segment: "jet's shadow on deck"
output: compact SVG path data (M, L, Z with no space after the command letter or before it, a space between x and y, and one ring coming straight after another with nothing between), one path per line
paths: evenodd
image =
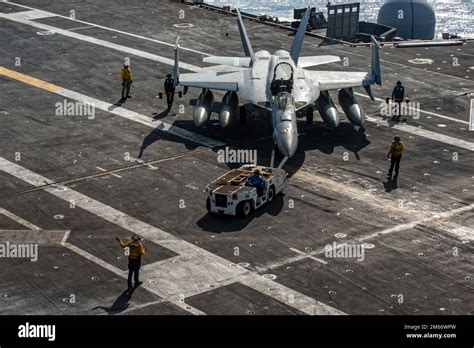
M359 152L371 143L366 136L364 128L356 129L351 123L343 122L335 129L328 128L321 123L315 123L310 126L305 125L303 121L298 120L298 128L300 133L298 151L287 163L285 167L290 177L300 169L305 162L306 152L316 150L328 155L332 154L337 147L342 147L349 152L353 153L358 160L360 159ZM272 129L269 120L263 119L248 122L242 125L238 124L232 129L222 129L215 118L204 128L196 129L192 120L175 120L172 125L227 144L231 147L235 146L240 149L257 150L259 165L269 165L273 146ZM193 150L200 146L192 141L173 136L161 131L159 126L145 137L139 153L141 159L146 149L162 139L184 144L188 150ZM283 157L277 152L274 165L279 164ZM228 164L229 168L239 167L239 165Z
M163 124L157 124L157 127L150 132L144 139L139 149L138 158L141 159L145 153L145 150L161 140L165 140L184 144L187 150L193 150L200 146L200 145L190 141L170 135L163 131L162 132ZM185 128L180 123L187 123L187 127L189 127L188 121L176 121L173 125L178 127ZM155 121L159 119L161 114L157 114L157 117L155 117Z
M304 121L298 120L298 126L300 132L298 152L287 163L284 167L290 177L304 165L307 151L318 150L327 155L332 154L337 147L342 147L348 151L354 153L356 158L360 158L358 152L370 144L363 128L356 129L351 123L342 122L337 129L326 128L323 124L316 122L309 126L304 124ZM258 150L258 163L262 165L269 165L273 143L271 126L267 120L250 121L243 125L238 125L234 128L228 129L219 128L218 121L214 118L206 128L196 129L192 120L177 120L173 122L173 126L179 127L222 142L243 149ZM240 232L255 219L265 214L276 216L283 210L284 204L283 195L279 195L274 201L251 213L248 218L224 217L211 214L206 214L195 223L204 231L214 233ZM141 156L145 149L162 139L185 144L186 148L193 150L201 145L178 137L168 135L156 128L145 138L141 147ZM281 154L277 154L274 165L278 165L282 158ZM239 167L239 164L227 164L229 169ZM323 155L321 161L325 160Z
M281 193L270 203L268 203L252 213L247 217L220 216L209 213L204 216L196 223L203 231L213 233L221 233L240 232L251 223L253 219L257 219L266 214L273 216L277 216L283 210L284 204L284 197Z
M300 136L300 150L306 151L316 149L326 154L333 154L335 147L342 147L348 151L354 153L357 159L360 159L358 153L361 150L370 144L366 136L364 127L357 129L350 123L343 122L335 129L328 128L323 125L317 126L307 130L304 135Z
M359 152L364 148L370 144L370 141L367 139L364 128L357 129L350 123L343 122L335 129L328 128L322 124L316 124L300 131L298 151L288 164L291 166L298 156L301 156L308 151L318 150L324 154L331 155L337 147L341 147L349 152L353 153L357 160L360 160Z
M192 120L173 120L172 125L176 127L181 128L208 138L228 144L229 147L236 146L240 148L257 149L254 140L259 137L271 137L271 127L266 124L267 120L259 120L257 125L250 121L244 125L238 125L229 129L222 129L219 125L219 121L215 119L215 114L213 119L209 121L208 125L203 128L197 129ZM193 150L201 146L193 141L174 136L162 131L161 127L157 122L157 127L154 129L145 137L139 150L139 158L142 158L147 148L157 144L161 140L165 140L183 144L189 150ZM268 155L270 156L272 146L268 147ZM262 149L258 148L258 152L263 151ZM171 121L165 119L164 122ZM213 151L217 152L217 148Z

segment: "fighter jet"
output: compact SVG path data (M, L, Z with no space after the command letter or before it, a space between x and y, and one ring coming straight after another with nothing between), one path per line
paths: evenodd
M271 112L274 143L285 157L278 167L281 167L298 149L297 115L306 115L307 121L311 124L315 105L326 124L331 127L337 127L339 123L339 115L335 105L329 94L330 90L339 90L338 95L339 103L350 122L360 127L364 123L365 115L354 94L353 87L362 86L373 101L370 85L375 84L381 85L381 76L379 58L379 44L372 36L372 63L370 72L310 71L305 68L341 61L338 56L327 55L302 57L301 52L311 10L308 8L295 36L290 52L279 50L272 54L264 50L254 52L242 19L241 12L237 8L237 22L245 54L245 57L225 57L213 56L204 58L203 62L224 66L222 71L212 72L179 74L179 41L175 47L175 66L174 73L176 83L186 88L191 87L203 89L196 103L193 113L193 121L197 127L203 127L208 121L213 108L214 98L212 90L227 91L222 101L219 113L219 121L222 128L231 127L240 117L240 98L244 100L244 104L251 104L266 111ZM272 153L272 168L274 163L275 147Z

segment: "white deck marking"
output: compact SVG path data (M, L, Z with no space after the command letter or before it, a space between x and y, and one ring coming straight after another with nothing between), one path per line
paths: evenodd
M293 178L317 187L322 187L326 190L328 190L344 196L350 199L355 199L355 202L362 202L366 204L374 206L381 210L402 216L408 215L414 218L420 219L430 216L430 212L427 211L418 207L400 207L399 202L394 200L389 194L379 194L363 188L359 188L349 182L336 181L324 175L315 174L308 168L303 165L303 170L297 171L293 176Z
M147 126L152 128L156 128L162 131L179 137L211 148L225 145L225 143L204 136L170 124L159 120L154 120L147 116L121 107L98 99L87 96L83 94L66 89L63 89L58 91L54 92L65 97L85 103L93 104L94 107L113 114Z
M174 60L136 49L131 48L77 33L71 32L52 26L35 22L24 18L20 15L16 16L11 16L11 14L4 14L0 13L0 18L10 19L17 22L28 25L48 31L53 31L59 34L120 51L163 63L174 67ZM367 116L367 120L385 126L403 131L433 140L456 146L474 151L474 144L460 139L421 129L407 125L397 125L391 126L383 122ZM213 71L216 67L203 68L193 65L180 62L180 67L186 70L196 72ZM453 121L468 124L468 122L422 110L419 111L421 112L452 120ZM355 94L365 97L363 94L357 93ZM382 99L376 97L376 100L383 101ZM38 14L32 14L29 16L40 15ZM32 9L33 12L38 10ZM92 25L93 23L88 23Z
M138 164L142 165L142 166L152 170L157 170L158 168L154 166L150 163L148 163L141 159L137 159L133 160L131 157L130 161L132 161Z
M440 118L449 120L455 122L465 124L469 124L469 122L467 121L462 120L447 116L432 112L427 111L420 109L420 113L422 113L426 114ZM367 99L371 99L370 98L368 95L356 92L354 94L358 96L363 97ZM374 96L374 100L385 103L385 100L381 98L375 97Z
M111 173L108 175L111 175L117 178L121 178L123 177L115 173ZM100 167L96 167L97 169L103 172L107 172L108 171Z
M474 229L456 224L450 221L446 222L441 220L450 218L474 210L474 204L463 207L440 213L431 213L432 215L419 220L394 226L377 232L371 233L358 237L353 240L353 243L361 243L390 234L398 232L402 232L422 224L429 224L437 228L440 228L457 239L459 242L471 242L474 238ZM326 250L323 248L307 253L303 253L297 256L289 257L267 265L263 268L269 270L273 269L302 260L311 256L324 254ZM295 251L296 249L291 248L289 249Z
M0 208L0 213L7 217L28 228L28 230L20 230L16 229L10 230L0 230L0 241L4 242L8 241L12 243L27 243L29 244L34 243L40 245L46 245L59 244L69 235L70 231L66 230L44 230L30 222L27 221L3 208Z
M19 229L11 230L4 230L0 229L0 243L8 242L11 244L35 244L39 246L45 246L60 245L64 235L68 232L64 230L17 230Z
M388 128L391 128L409 133L432 140L455 146L457 147L466 149L470 151L474 151L474 143L470 142L457 138L427 130L418 128L414 126L403 124L396 124L392 125L388 124L384 120L368 116L366 116L366 120L370 122L375 123Z
M314 260L323 264L327 264L329 263L325 261L315 257L309 254L305 253L304 252L299 250L295 248L290 248L290 250L291 250L298 254Z
M0 209L0 214L2 214L31 230L41 231L40 230L42 229L37 226L21 218L5 209L1 208Z
M216 288L230 282L241 281L245 284L266 294L302 312L310 314L345 314L340 311L294 290L285 287L254 272L238 266L223 258L151 225L145 223L135 218L69 188L62 190L51 187L44 187L45 191L67 202L74 201L76 206L122 228L137 234L172 251L181 256L181 262L161 265L155 268L146 275L150 280L155 280L156 284L147 284L146 288L175 303L180 300L180 294L189 297L209 290L209 284ZM37 187L51 180L5 159L0 156L0 170ZM283 289L278 291L267 291L268 287ZM288 294L292 296L288 302Z
M1 13L9 16L9 19L16 21L17 20L29 20L27 21L52 17L55 15L51 13L46 11L39 10L35 10L33 11L25 11L6 13Z
M60 243L65 247L83 257L104 268L121 277L125 277L123 272L119 269L116 267L97 257L66 241L64 241Z
M26 12L19 12L14 16L11 14L0 13L0 18L4 18L10 20L37 28L47 31L51 31L64 36L73 38L90 43L112 49L155 61L168 65L174 65L174 60L168 58L125 46L77 33L55 27L50 25L44 24L27 19L29 16L24 17L20 15ZM184 63L180 63L180 67L186 70L199 72L203 72L206 70L194 65Z
M412 65L409 65L397 62L389 61L391 60L380 59L380 62L396 65L406 68L419 70L425 73L428 73L440 75L444 77L449 77L449 78L462 80L464 82L472 82L471 80L464 78L451 75L435 71L429 70L425 70L424 68L420 68ZM337 51L341 52L345 54L349 54L354 55L365 58L369 58L367 56L359 53L356 53L352 51L347 51L339 49L334 49ZM317 43L312 45L318 47Z
M79 27L75 28L67 29L69 31L73 31L86 29L95 28L95 26L85 26L83 27Z
M434 221L429 224L434 227L442 230L448 234L463 242L464 243L468 243L474 241L474 229L464 226L458 224L450 221Z
M58 17L70 20L79 23L85 24L91 27L95 27L103 29L114 32L148 41L157 43L172 47L176 46L174 43L170 43L131 33L104 26L97 24L85 21L80 20L73 18L46 11L40 10L35 8L20 4L14 3L15 2L3 1L13 5L32 10L36 12L41 12L47 17ZM199 54L205 56L212 56L209 54L192 49L180 46L181 49L187 51ZM44 18L43 16L38 18ZM36 19L35 17L31 19ZM68 30L73 30L72 28Z
M416 227L417 225L429 223L436 222L441 219L447 219L461 214L467 212L474 210L474 204L473 204L441 213L432 213L432 215L423 219L404 224L398 225L394 227L390 228L374 233L369 234L363 237L358 238L359 241L364 241L378 237L384 235L409 229Z
M470 116L469 129L470 131L474 131L474 99L471 99L470 110Z
M275 282L262 276L258 279L252 274L246 274L241 276L239 281L243 284L277 300L301 311L301 308L306 309L302 312L312 315L345 315L345 313L334 308L329 309L328 306L311 297L303 296L298 292L281 284Z
M239 278L243 279L247 279L247 280L244 280L244 282L252 284L254 283L255 279L251 279L250 282L247 278L248 278L249 274L248 276L247 274ZM261 288L262 286L262 285L258 280L253 286L257 288ZM281 292L277 297L282 299L286 297L287 295L288 294L283 294L282 296ZM263 291L261 292L269 292L269 290L267 289ZM168 64L169 64L171 60L167 60ZM269 281L270 280L265 279L265 281ZM117 47L114 47L114 49L117 49ZM432 133L436 134L437 133L431 132ZM54 28L53 31L55 31ZM89 41L87 40L86 40L84 41ZM122 49L121 46L120 49ZM472 144L470 143L469 143L467 144ZM200 67L199 69L201 69ZM459 121L458 119L457 121Z
M125 109L120 106L99 100L74 91L63 88L15 71L4 68L0 66L0 74L35 87L57 94L61 96L92 105L96 108L147 126L173 135L211 148L218 147L225 145L224 143L170 124L159 120L154 120L147 116L136 112Z
M140 272L144 272L153 271L153 270L166 264L172 263L176 263L181 261L181 255L177 255L177 256L172 257L162 260L148 264L144 265L140 268ZM122 272L126 273L129 271L124 271Z
M125 279L129 278L128 277L128 271L123 271L101 259L68 242L63 239L62 245L72 251L94 263ZM164 298L160 292L153 288L149 286L149 284L144 282L141 286L149 291L161 297L162 299L160 302L168 301L193 314L198 315L204 315L205 313L189 305L182 301L175 301ZM141 271L142 278L143 280L143 275L142 268Z

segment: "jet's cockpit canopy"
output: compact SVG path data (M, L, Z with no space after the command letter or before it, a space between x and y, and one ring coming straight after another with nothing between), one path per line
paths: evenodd
M290 93L286 92L281 92L275 96L275 104L278 109L284 111L294 106L294 101L293 97Z
M275 95L281 92L286 92L291 93L293 88L293 67L288 63L282 62L284 63L280 63L275 67L273 80L271 86L272 95Z
M276 108L282 111L283 111L281 121L287 120L288 116L290 121L291 119L291 113L288 113L285 111L292 110L295 104L294 103L294 99L292 95L290 93L286 92L280 92L275 96L274 100Z

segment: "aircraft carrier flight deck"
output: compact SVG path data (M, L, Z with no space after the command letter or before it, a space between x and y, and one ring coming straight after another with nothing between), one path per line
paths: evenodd
M474 41L452 46L402 48L381 43L380 60L383 85L371 88L376 101L371 101L362 87L353 89L367 117L363 128L352 125L340 109L341 124L335 129L328 128L315 110L313 124L298 118L298 151L282 166L288 173L288 184L283 193L247 217L220 216L206 212L206 186L238 165L218 162L219 149L256 150L259 165L269 165L274 144L270 119L248 113L246 122L223 130L214 112L206 127L197 128L193 122L193 106L202 89L191 87L185 95L176 95L171 111L167 112L166 98L160 99L166 75L173 73L176 38L180 37L180 73L213 72L217 66L202 62L208 56L243 56L242 44L235 16L170 1L50 1L18 0L0 2L0 244L37 244L37 260L4 256L0 260L0 314L193 315L315 315L472 314L474 309L473 287L474 189L474 133L470 124L471 102L474 97ZM341 60L311 70L370 71L372 48L321 43L321 38L306 36L302 50L303 56L338 55ZM291 31L243 19L254 50L289 50L295 37ZM114 238L128 239L134 234L140 235L147 249L140 272L141 286L127 296L127 257ZM408 99L419 104L419 116L396 122L380 112L397 81L403 82ZM390 144L397 134L406 146L397 183L386 179ZM127 57L134 75L130 98L121 102L120 68ZM358 258L328 255L328 245L356 245L364 251ZM79 115L69 105L94 104L93 114ZM225 93L214 91L215 102L220 102Z

